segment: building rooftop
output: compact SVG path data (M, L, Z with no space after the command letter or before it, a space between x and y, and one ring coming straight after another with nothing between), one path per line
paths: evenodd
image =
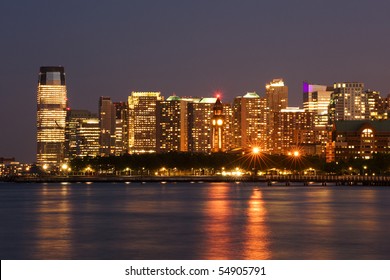
M179 101L182 99L178 96L174 95L170 96L165 100L168 101Z
M207 97L209 98L203 98L198 102L201 103L212 103L214 104L217 100L217 98L211 98Z
M381 132L390 132L390 120L379 120L375 121L363 120L343 120L341 121L336 121L335 123L335 127L337 131L341 131L346 132L351 131L358 131L362 126L367 124L374 128L376 131Z
M255 92L248 92L247 94L242 97L246 98L259 98L260 96Z

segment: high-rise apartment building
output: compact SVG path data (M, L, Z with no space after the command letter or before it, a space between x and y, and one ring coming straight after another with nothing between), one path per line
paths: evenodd
M118 156L128 153L128 106L127 102L115 102L113 103L115 110L115 155Z
M334 92L332 93L329 110L330 120L329 120L332 125L335 121L342 120L358 120L367 119L368 114L367 101L367 95L364 91L364 84L360 82L343 82L339 83L334 83Z
M267 119L267 130L271 136L268 143L271 148L271 151L274 151L276 141L280 139L273 138L279 133L273 130L277 127L274 119L276 113L281 111L282 109L286 109L288 105L288 87L284 83L283 79L279 79L273 79L271 83L266 84L266 100L268 112Z
M182 101L180 97L174 95L169 97L164 101L159 101L157 104L157 114L158 130L157 138L158 152L183 151L185 150L184 146L182 142L183 133L187 128L187 123L183 121L183 116L186 110L186 103Z
M200 100L196 100L188 104L188 151L193 152L206 153L210 153L212 150L211 137L212 139L212 132L211 121L213 113L213 108L218 98L201 98Z
M384 119L390 119L390 94L388 94L386 98L385 96L383 99L384 115Z
M292 150L290 149L299 147L302 150L306 150L306 153L315 154L317 153L315 145L314 120L314 112L306 112L302 109L291 107L287 107L289 108L283 109L279 112L273 112L274 125L273 130L272 141L270 141L270 152L274 154L286 154Z
M266 99L261 97L254 92L249 92L245 95L236 97L233 102L232 110L233 120L232 136L233 140L233 148L241 148L245 149L254 146L259 147L263 151L268 151L268 142L270 139L269 130L267 130L267 116L268 112Z
M101 128L100 137L100 152L101 156L107 156L115 154L116 134L116 112L115 107L110 97L100 97L99 102L99 110L100 130Z
M51 66L47 67L40 67L39 77L38 78L37 101L37 164L45 167L52 166L58 167L64 160L65 134L65 128L67 101L67 91L65 81L65 76L64 67L58 66Z
M129 152L132 153L157 152L157 131L158 127L157 122L157 102L163 100L160 92L132 92L128 99L128 127L129 135L128 133Z
M366 97L366 103L365 107L367 108L366 115L365 119L376 120L388 119L387 118L387 113L385 107L385 100L381 97L379 91L367 90L365 91Z
M275 112L280 111L288 106L288 88L284 83L283 79L279 78L280 79L273 79L273 81L267 84L266 85L266 94L267 106L271 112Z
M222 103L223 109L223 113L225 118L224 121L224 131L223 135L224 137L225 149L228 151L232 149L233 147L234 140L233 133L233 111L232 104L228 103Z

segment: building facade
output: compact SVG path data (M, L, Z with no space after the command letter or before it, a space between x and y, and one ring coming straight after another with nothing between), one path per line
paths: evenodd
M100 142L101 130L100 125L99 118L95 117L80 120L77 126L76 132L77 138L77 156L80 157L87 157L85 156L94 157L99 156L101 152L100 146Z
M118 156L128 153L128 106L127 102L115 102L113 103L115 110L115 155Z
M340 161L359 158L364 159L370 159L377 153L390 153L390 120L378 120L374 121L366 120L352 120L348 121L335 121L333 132L334 150L334 157L335 161Z
M157 104L157 121L158 125L157 134L157 144L158 146L157 151L160 152L181 151L185 151L185 146L182 140L183 137L185 137L185 132L187 125L184 119L183 120L183 115L186 114L186 102L182 101L180 97L176 96L170 96L164 101L159 101Z
M364 84L360 82L342 82L334 84L334 90L331 97L329 108L330 125L336 121L343 120L359 120L368 119L367 95L364 91Z
M82 153L80 149L80 136L79 132L81 127L85 121L87 122L92 119L97 120L98 138L97 140L98 152L100 147L99 140L100 131L99 126L99 120L96 115L87 110L67 110L65 132L65 160L68 161L78 156ZM92 155L95 156L100 153L97 153Z
M116 137L116 110L114 105L110 97L100 97L99 102L99 107L100 133L100 155L103 156L115 155Z
M273 79L273 81L267 84L266 85L266 94L267 106L271 112L277 112L282 110L283 109L287 108L288 104L288 88L284 83L283 79L279 78L280 79Z
M212 132L211 121L213 113L213 108L218 98L202 98L192 102L188 104L188 151L192 152L203 153L210 153L212 150Z
M368 108L365 119L376 120L388 119L388 113L386 109L385 99L381 97L379 91L367 90L365 91L366 97L366 108Z
M290 149L298 148L308 154L316 154L317 150L314 145L315 145L314 118L314 112L306 112L302 109L291 107L287 107L289 108L283 109L279 112L273 112L274 125L272 131L272 140L270 143L269 152L273 154L287 154L292 150Z
M325 157L326 149L326 145L330 139L329 138L329 131L331 131L331 127L329 124L329 106L331 98L333 91L333 87L328 86L324 85L311 84L307 82L303 82L303 107L305 112L310 112L314 113L315 142L321 145L321 155Z
M254 92L249 92L243 96L239 96L234 99L232 108L233 122L233 148L237 148L246 149L252 146L260 147L261 151L268 151L268 146L270 139L270 132L267 128L268 114L267 102L266 98L262 98Z
M51 66L47 67L41 67L39 72L37 94L37 164L46 168L50 166L59 167L64 160L65 156L64 152L65 148L65 128L67 104L67 91L66 87L64 67L58 66Z
M128 137L129 153L134 153L157 152L157 131L158 127L157 122L157 102L164 100L160 92L132 92L128 99Z

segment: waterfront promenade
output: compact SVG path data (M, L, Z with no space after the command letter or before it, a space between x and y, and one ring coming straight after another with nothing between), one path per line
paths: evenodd
M282 184L288 186L292 183L305 186L312 184L319 184L325 186L329 184L335 185L378 186L390 186L390 176L372 176L350 175L275 175L253 176L221 176L217 175L211 176L129 176L111 176L107 175L105 176L40 176L34 177L26 176L3 178L3 181L25 183L36 183L67 182L74 183L78 182L82 183L93 182L136 182L140 183L153 182L231 182L261 182L265 183L269 186Z

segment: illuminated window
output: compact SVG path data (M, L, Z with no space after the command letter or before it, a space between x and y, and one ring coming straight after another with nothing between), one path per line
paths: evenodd
M372 130L367 128L368 129L364 129L361 134L361 137L369 138L374 137L373 131Z

